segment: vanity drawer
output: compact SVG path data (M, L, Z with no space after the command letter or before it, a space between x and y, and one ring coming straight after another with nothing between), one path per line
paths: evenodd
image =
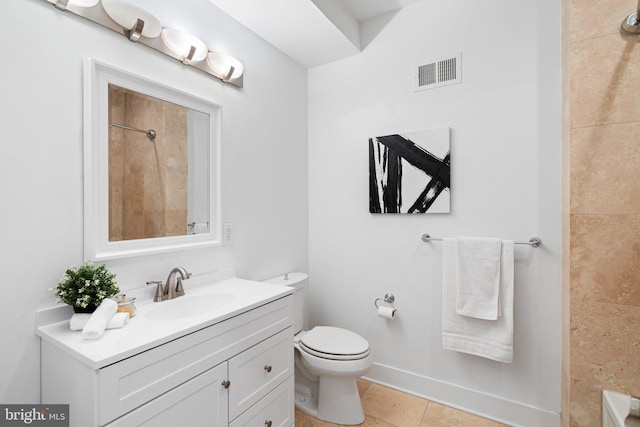
M99 425L103 425L151 400L239 353L243 350L259 343L282 330L291 331L292 318L290 296L281 299L164 344L99 370L98 377ZM287 332L285 336L290 337L291 332Z
M252 407L229 424L230 427L266 427L270 421L272 427L281 427L293 425L295 416L294 409L294 379L291 375L286 381L278 386Z
M228 370L231 383L229 390L229 419L232 420L248 409L271 391L278 385L293 375L293 328L289 327L285 330L266 340L250 348L229 360Z

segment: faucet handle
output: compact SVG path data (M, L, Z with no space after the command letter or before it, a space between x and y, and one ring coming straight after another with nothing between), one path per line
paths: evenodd
M147 281L146 284L149 285L155 284L157 286L154 297L154 302L158 302L163 300L163 291L162 287L163 285L162 281Z
M179 275L176 280L175 296L177 297L185 295L185 293L183 285L183 281L181 277Z

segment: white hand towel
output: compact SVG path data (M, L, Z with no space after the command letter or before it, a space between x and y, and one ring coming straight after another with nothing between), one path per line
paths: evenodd
M456 313L456 238L443 238L443 288L442 331L443 349L467 353L506 363L512 362L513 356L513 241L502 241L501 261L500 271L501 283L499 296L501 301L502 311L502 316L495 320L485 320L460 315Z
M84 327L81 334L84 339L99 339L103 334L110 318L116 313L118 305L116 301L106 297L92 314Z
M497 238L460 237L456 239L457 252L456 263L457 286L456 291L456 313L470 317L489 320L496 320L499 315L499 296L500 274L502 240Z
M129 313L125 312L117 312L110 318L106 325L105 329L112 329L121 328L125 326L129 319ZM91 315L90 313L74 313L70 320L70 329L74 331L82 330L88 321Z

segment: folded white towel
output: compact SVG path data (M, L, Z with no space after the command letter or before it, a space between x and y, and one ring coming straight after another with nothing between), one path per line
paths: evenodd
M485 320L460 315L456 313L456 238L443 238L443 296L442 319L442 331L443 349L467 353L506 363L512 362L513 356L513 241L502 241L501 262L500 272L501 282L499 295L502 309L502 316L495 320Z
M81 334L84 339L99 339L103 334L110 318L116 313L118 305L116 301L106 297L92 314L84 327Z
M502 240L498 238L458 237L456 241L457 250L456 263L457 286L456 291L456 313L462 315L481 319L496 320L499 314L499 296L500 274Z
M129 312L117 312L110 318L106 325L105 329L112 329L121 328L125 326L128 321L130 317ZM70 320L70 329L74 331L82 330L88 321L91 315L90 313L74 313Z

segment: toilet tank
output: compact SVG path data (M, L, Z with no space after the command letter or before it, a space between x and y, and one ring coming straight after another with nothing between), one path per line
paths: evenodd
M308 274L301 272L291 272L263 281L267 283L294 287L293 299L294 317L294 334L300 332L303 328L305 324L306 302L306 296L308 280Z

